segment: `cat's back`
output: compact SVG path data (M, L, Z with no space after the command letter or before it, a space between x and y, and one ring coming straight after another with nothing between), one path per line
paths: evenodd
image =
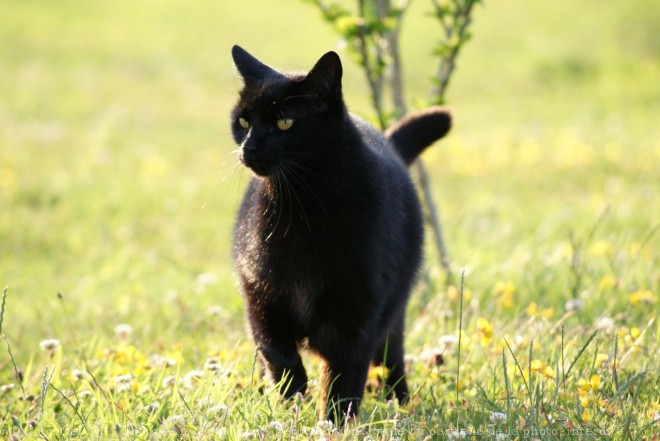
M405 171L405 166L395 150L393 146L385 136L373 126L358 116L351 114L350 117L352 123L357 129L364 144L369 150L377 155L380 161L390 163L395 167Z

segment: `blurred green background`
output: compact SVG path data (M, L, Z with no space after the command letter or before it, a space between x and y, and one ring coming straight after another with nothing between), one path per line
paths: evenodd
M311 5L294 0L200 1L145 0L139 1L3 0L0 16L0 285L10 287L3 332L11 338L19 359L28 357L42 338L88 341L109 336L117 323L132 323L138 340L150 346L199 336L198 349L241 339L241 301L232 275L230 241L233 218L249 174L237 164L227 118L240 86L230 58L231 45L238 43L271 66L305 71L327 50L338 50L345 63L345 98L351 110L372 117L363 74L338 47L338 38ZM456 119L451 136L425 154L455 268L468 268L468 284L482 295L484 305L496 280L516 279L526 302L543 296L561 310L571 284L564 259L571 235L584 238L596 227L595 239L608 243L614 253L644 244L657 249L657 236L649 235L659 220L660 160L660 3L654 0L610 1L492 0L476 8L472 40L462 51L447 97ZM411 106L428 98L437 61L430 55L441 30L428 15L430 4L420 0L414 3L404 23L402 47L407 93ZM658 286L657 252L651 253L642 267L632 267L628 285ZM413 302L425 302L441 278L434 251L428 247L426 292ZM202 318L213 304L223 307L223 323L213 325ZM588 305L594 315L613 307L610 300Z

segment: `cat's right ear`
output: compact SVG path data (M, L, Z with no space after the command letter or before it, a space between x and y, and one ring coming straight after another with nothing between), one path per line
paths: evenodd
M232 56L236 67L246 83L249 82L259 81L266 77L276 72L271 68L258 60L238 45L234 45L232 48Z

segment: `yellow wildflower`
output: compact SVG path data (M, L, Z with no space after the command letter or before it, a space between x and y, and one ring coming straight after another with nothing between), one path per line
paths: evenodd
M598 353L596 356L595 363L596 367L601 367L608 361L609 357L609 355L601 353Z
M630 329L630 333L633 339L637 340L640 337L641 333L640 329L636 327L631 327Z
M531 302L526 309L527 314L531 316L532 317L536 317L536 316L538 312L538 306L535 302Z
M586 395L586 393L590 390L590 386L588 380L584 379L579 379L577 385L577 390L579 395L582 396Z
M541 316L548 319L553 317L555 312L553 307L547 307L549 308L544 308L541 312Z
M2 167L1 169L0 167L0 187L10 187L14 182L16 178L16 174L14 170L11 169L6 167Z
M515 291L515 286L513 282L509 281L506 282L498 281L495 286L493 290L494 294L500 296L498 302L501 306L505 308L509 308L514 305L513 298L513 294Z
M616 286L618 282L618 279L610 275L606 275L601 278L601 279L599 283L599 288L597 288L601 291L606 291Z
M542 373L546 366L545 363L544 363L537 359L531 361L531 370L534 372Z
M600 389L601 380L600 376L596 375L594 375L590 378L589 382L591 389L592 390L596 390Z
M648 290L639 290L630 294L630 302L632 305L645 304L649 305L655 303L654 295Z
M455 285L450 285L447 290L447 296L450 301L457 302L460 300L460 291ZM467 288L463 288L463 302L466 303L472 300L473 294L471 290Z
M543 372L542 372L545 377L551 379L556 379L556 373L555 369L549 366L546 366L543 370Z
M370 369L368 374L368 378L374 380L378 380L385 379L389 376L389 371L387 367L380 365L382 366L375 366Z
M589 253L594 256L599 257L606 257L614 255L614 247L608 242L604 240L600 240L593 243L589 248Z
M477 320L476 326L477 324L477 329L481 337L481 342L482 346L486 346L489 344L493 334L493 327L491 323L485 318L482 317Z
M582 412L581 419L582 423L588 424L590 423L592 418L590 413L588 409L584 409Z

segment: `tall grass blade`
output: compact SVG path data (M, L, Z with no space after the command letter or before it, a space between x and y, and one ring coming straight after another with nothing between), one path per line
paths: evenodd
M459 299L459 334L458 338L457 359L456 387L456 403L458 406L459 400L459 391L460 377L461 357L462 336L463 322L463 312L464 290L464 283L465 269L461 273L461 279ZM458 411L456 414L456 427L459 427L458 420L460 414Z
M594 331L583 345L576 355L568 369L564 374L564 378L568 376L572 369L589 345L591 343L598 333L598 331Z
M6 299L8 291L8 287L5 287L3 290L2 302L0 308L0 335L2 335L3 324L4 320L4 316L6 301Z

